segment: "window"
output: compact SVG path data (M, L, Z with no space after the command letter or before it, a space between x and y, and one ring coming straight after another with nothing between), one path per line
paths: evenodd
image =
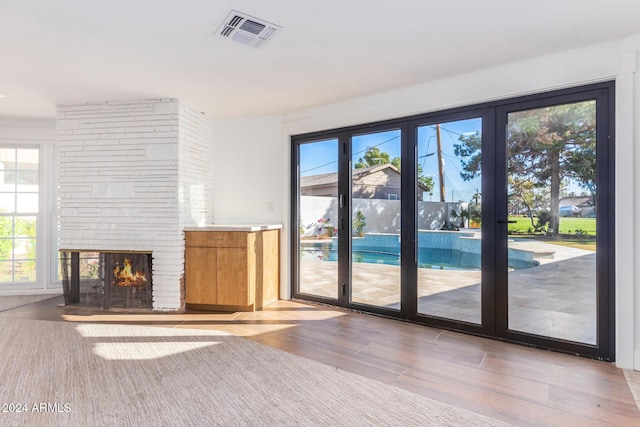
M32 283L36 281L36 256L37 228L39 209L39 159L40 149L32 147L6 147L0 147L0 285L15 283Z

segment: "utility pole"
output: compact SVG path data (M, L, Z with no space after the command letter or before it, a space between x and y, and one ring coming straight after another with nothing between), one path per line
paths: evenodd
M446 199L445 196L444 173L443 163L442 146L441 139L440 124L436 124L437 149L437 155L439 176L440 188L440 201L445 203Z

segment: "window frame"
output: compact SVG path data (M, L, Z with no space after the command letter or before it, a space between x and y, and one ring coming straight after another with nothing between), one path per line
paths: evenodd
M61 281L57 280L57 248L55 234L56 228L55 203L54 156L54 144L50 141L43 140L39 141L29 140L4 139L0 141L0 148L29 149L38 149L38 212L25 214L17 212L9 216L36 216L36 258L35 281L4 282L0 283L0 295L15 294L43 293L55 293L61 291Z

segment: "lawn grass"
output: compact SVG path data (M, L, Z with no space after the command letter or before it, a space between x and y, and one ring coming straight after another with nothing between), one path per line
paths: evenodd
M529 228L533 228L529 217L509 217L510 222L516 220L516 223L508 224L509 234L514 236L526 238L528 237L548 243L553 244L587 250L596 251L596 218L560 217L559 237L549 237L542 235L534 235L528 234ZM582 230L588 234L577 235L576 230Z
M577 230L582 230L588 234L588 235L595 236L596 232L596 218L561 217L560 219L559 234L575 234ZM510 234L526 234L529 228L533 228L531 224L531 220L527 217L513 217L509 216L509 221L516 221L516 223L508 224L508 227ZM538 221L534 218L534 223Z

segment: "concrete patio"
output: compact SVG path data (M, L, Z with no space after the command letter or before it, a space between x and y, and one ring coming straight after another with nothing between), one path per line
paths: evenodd
M526 239L509 241L510 247L533 251L540 265L532 268L508 271L509 314L509 329L566 340L596 345L596 311L595 252ZM418 268L418 311L423 314L477 324L481 323L481 272L477 270L449 270ZM368 263L352 263L352 302L399 309L400 299L400 266ZM332 261L306 260L300 263L300 292L330 298L337 298L337 263Z

